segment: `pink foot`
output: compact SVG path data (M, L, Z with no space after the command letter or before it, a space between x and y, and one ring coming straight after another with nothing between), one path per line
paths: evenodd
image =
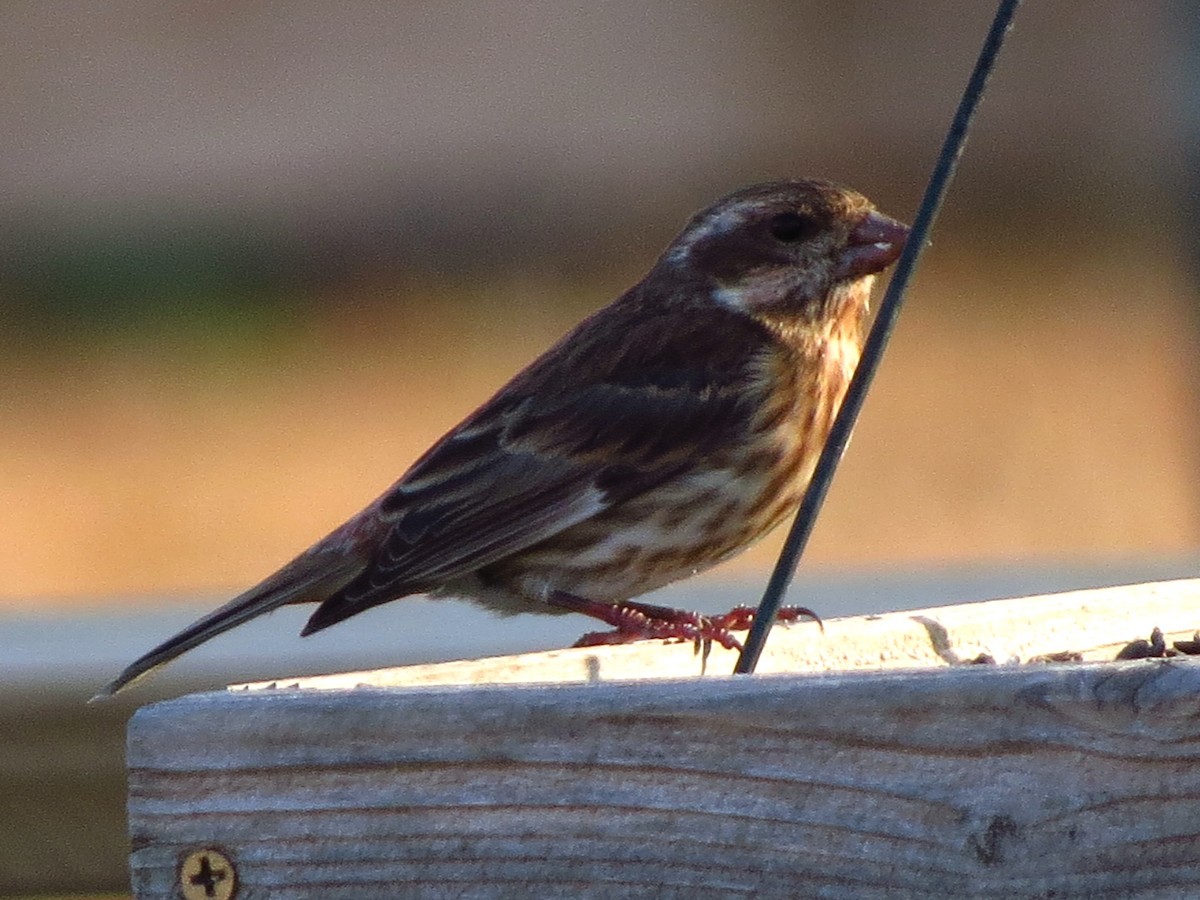
M697 648L710 646L714 641L727 649L742 650L742 644L730 632L747 630L752 625L755 609L741 605L724 614L708 616L699 613L631 601L620 604L601 603L557 592L548 600L554 605L590 616L613 626L614 631L586 633L572 646L581 647L619 644L648 639L678 640L696 643ZM793 622L805 617L820 622L819 616L804 607L787 606L780 609L776 621Z

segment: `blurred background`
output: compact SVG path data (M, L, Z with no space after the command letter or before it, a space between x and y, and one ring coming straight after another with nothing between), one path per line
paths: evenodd
M121 747L124 721L138 703L229 680L517 651L568 644L591 625L573 617L495 620L462 604L415 601L387 606L305 642L295 637L305 612L285 610L200 650L128 699L86 709L81 702L135 655L273 569L376 496L430 443L583 316L634 283L691 213L734 187L788 175L821 175L857 187L891 215L910 220L993 11L992 3L927 2L571 3L519 3L185 4L4 3L0 13L0 771L0 894L126 889ZM1200 15L1189 1L1030 5L1023 9L882 369L791 595L829 616L1200 573L1200 346L1195 229L1200 209ZM713 610L757 599L781 535L719 570L669 591L665 602Z

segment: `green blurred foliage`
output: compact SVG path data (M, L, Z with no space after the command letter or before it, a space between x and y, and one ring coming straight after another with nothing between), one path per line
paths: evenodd
M118 335L129 337L162 332L252 334L284 323L302 302L303 292L288 270L288 250L256 230L224 223L200 221L182 225L177 222L148 222L111 229L52 236L27 233L9 244L21 249L0 268L0 325L17 346L35 350L63 342L100 342Z

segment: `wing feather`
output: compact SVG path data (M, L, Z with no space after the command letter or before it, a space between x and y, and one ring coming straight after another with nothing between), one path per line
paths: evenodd
M675 478L742 440L757 408L751 361L743 348L736 365L687 365L688 359L710 360L735 348L712 341L729 341L729 332L693 332L652 319L635 324L642 330L624 345L657 351L649 360L618 357L568 360L575 381L555 381L553 349L437 444L379 501L380 514L388 523L387 533L362 576L328 599L314 614L304 632L311 633L366 608L404 594L428 590L535 545L632 497ZM587 333L568 336L576 355L587 346ZM579 379L580 371L594 373L591 379Z

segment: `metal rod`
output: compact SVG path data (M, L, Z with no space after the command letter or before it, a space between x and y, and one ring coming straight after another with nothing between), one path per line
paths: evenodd
M897 319L907 287L957 167L971 125L998 56L1021 0L1001 0L993 21L944 142L906 244L864 346L862 356L769 581L735 669L736 675L754 672L768 634L807 542Z

